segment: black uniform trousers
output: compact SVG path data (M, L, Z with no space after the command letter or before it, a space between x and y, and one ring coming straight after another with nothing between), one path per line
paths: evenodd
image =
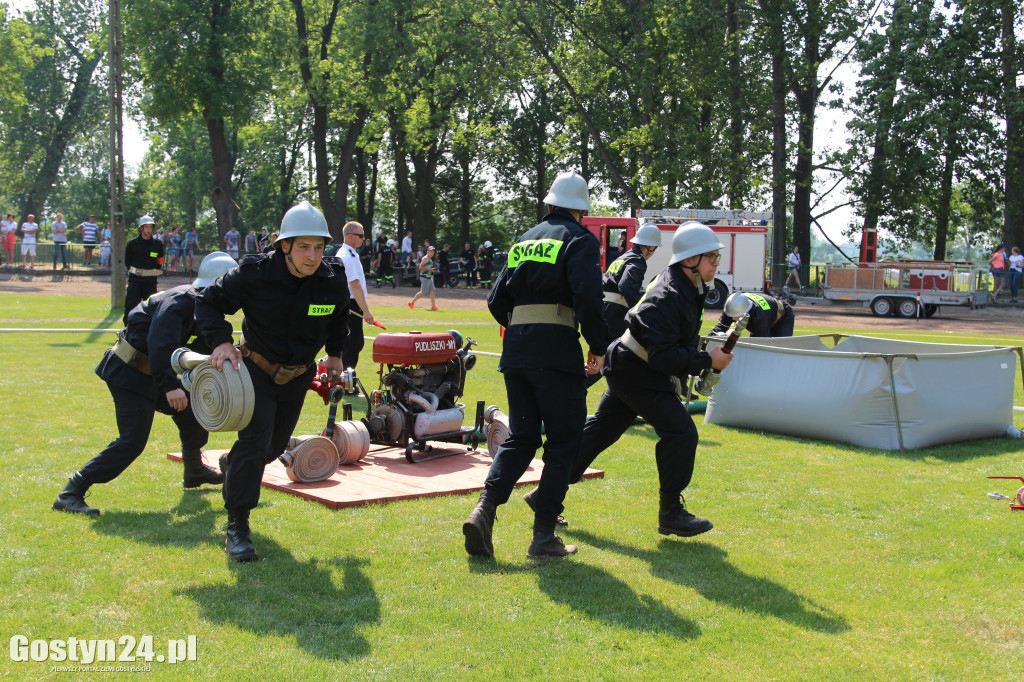
M246 428L238 432L238 437L228 454L223 494L226 509L230 511L247 511L256 507L259 501L261 482L265 466L283 453L297 424L309 385L315 373L315 365L311 364L307 372L286 384L280 385L247 358L243 358L252 380L254 388L254 408L251 420Z
M503 370L509 404L510 435L495 455L485 483L485 490L494 495L497 505L507 502L515 485L530 465L542 443L542 423L546 435L543 458L544 465L538 490L534 496L536 511L535 527L553 526L563 507L573 463L576 459L586 413L586 394L584 376L551 370L509 368Z
M157 277L142 277L135 275L129 274L125 300L123 320L126 325L129 313L140 303L157 292L157 285L158 281Z
M465 272L466 278L466 287L475 287L477 284L477 268L473 265L467 265L467 268Z
M107 483L117 477L143 452L147 444L156 410L171 415L179 431L183 451L201 449L208 441L209 434L196 420L190 406L179 412L170 407L164 394L157 389L155 400L118 386L108 383L107 384L114 401L116 420L119 436L80 470L82 477L91 484Z
M659 439L655 449L661 494L675 497L687 487L692 477L699 434L692 419L677 394L634 387L627 380L614 373L605 376L609 387L602 397L594 417L584 426L579 452L573 467L571 482L575 484L598 455L617 441L633 423L637 415L653 426Z
M342 363L344 368L355 368L358 362L359 354L364 346L365 342L363 327L364 319L361 317L362 311L354 300L350 300L349 305L350 310L358 314L349 314L347 320L348 334L342 354Z
M782 317L771 327L771 337L789 337L793 336L795 321L795 316L792 307L787 303L783 304L784 309Z

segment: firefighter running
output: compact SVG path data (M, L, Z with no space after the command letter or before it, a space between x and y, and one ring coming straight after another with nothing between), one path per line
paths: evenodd
M692 478L698 438L696 426L678 396L688 375L697 375L707 368L724 369L731 361L732 355L718 347L710 353L697 350L708 283L714 279L723 246L710 227L691 221L679 227L672 238L672 254L668 267L650 286L642 299L626 316L627 331L609 346L604 373L608 386L593 418L586 423L571 479L575 484L599 454L615 443L639 415L652 426L659 437L655 450L660 497L658 533L691 536L712 530L712 522L697 518L685 508L682 494Z
M145 450L156 411L170 415L178 428L184 465L183 487L193 488L205 483L220 484L224 476L202 465L201 448L208 442L208 434L197 421L189 405L188 398L171 366L170 355L177 347L186 346L200 353L208 353L209 347L201 337L196 338L195 300L199 292L237 264L225 252L214 252L204 258L195 281L190 285L182 285L151 296L129 315L127 324L113 348L107 350L95 373L106 382L113 399L119 436L71 478L53 504L55 510L96 515L101 511L87 505L83 497L91 485L109 482L117 477Z
M577 552L575 545L566 546L554 532L578 449L586 413L585 373L599 372L607 344L606 330L601 312L601 279L598 240L579 223L589 209L588 182L574 172L558 175L544 200L549 212L544 221L527 232L509 252L508 260L488 298L488 308L498 322L507 327L499 369L504 376L507 391L511 434L495 455L478 503L463 526L466 551L472 555L493 557L492 532L497 507L507 502L517 481L528 468L542 442L541 427L545 428L544 466L539 487L525 498L535 513L532 541L527 554L531 558L558 557ZM577 326L589 348L586 371Z

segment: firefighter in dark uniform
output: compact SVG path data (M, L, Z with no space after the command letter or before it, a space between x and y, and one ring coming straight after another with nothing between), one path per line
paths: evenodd
M480 287L490 289L493 283L494 256L495 250L491 241L487 240L484 243L478 259L479 265Z
M753 303L748 311L748 321L746 329L750 337L789 337L793 335L795 320L793 309L788 302L770 295L744 292L745 297ZM719 321L708 335L726 335L735 318L729 316L723 312Z
M574 172L559 174L544 201L549 211L543 222L526 232L510 250L508 260L488 298L488 308L496 320L506 327L499 369L504 374L509 408L510 435L495 455L478 504L464 524L465 546L470 555L494 556L491 538L496 508L507 501L517 481L528 468L541 444L542 423L546 434L540 486L526 498L535 513L532 541L527 554L532 558L564 556L576 552L576 546L566 546L554 532L577 451L586 414L585 372L600 372L608 339L601 312L599 250L597 239L579 222L589 208L587 181ZM586 366L579 341L580 331L590 350Z
M323 256L324 247L332 240L324 216L319 210L304 200L285 214L272 253L245 256L237 269L203 291L196 303L196 319L214 347L209 364L221 371L224 362L245 363L255 390L253 415L224 459L225 479L223 494L228 520L225 550L230 560L251 561L258 559L250 539L249 512L258 505L263 468L284 451L298 421L306 393L316 369L315 359L321 348L326 348L328 372L343 372L341 357L348 331L349 289L341 259ZM243 310L242 338L237 347L232 343L232 325L224 316Z
M127 324L129 314L139 302L156 293L158 280L164 260L164 246L161 241L153 238L154 218L144 214L139 220L139 235L128 242L125 249L125 264L128 274L123 321Z
M654 428L659 438L655 451L659 478L660 505L658 531L667 535L693 536L711 530L710 521L697 518L685 509L682 493L692 478L698 438L697 428L678 396L687 376L696 375L707 368L724 369L731 361L732 355L718 347L710 353L697 350L708 283L714 279L723 246L709 227L692 221L679 227L673 237L670 264L648 288L643 298L626 316L627 332L609 346L604 373L608 386L593 418L586 423L571 479L575 484L599 454L617 441L639 415Z
M54 510L99 515L99 510L88 506L83 498L90 485L111 481L123 472L145 449L156 411L170 415L179 429L184 467L184 488L193 488L205 483L220 484L224 476L202 465L201 448L208 442L208 434L198 422L189 406L188 398L170 364L171 352L184 345L200 353L209 353L209 346L197 333L194 311L197 293L237 264L227 253L216 252L208 255L200 266L197 279L190 285L182 285L151 296L134 310L114 347L108 350L94 372L106 382L113 398L119 436L74 475L52 505Z
M645 224L638 229L631 242L635 245L611 263L604 274L602 282L603 296L603 312L608 328L609 339L613 340L621 336L626 329L625 315L640 299L643 293L643 284L647 270L647 262L661 243L661 231L655 224ZM601 378L596 374L587 378L587 389Z

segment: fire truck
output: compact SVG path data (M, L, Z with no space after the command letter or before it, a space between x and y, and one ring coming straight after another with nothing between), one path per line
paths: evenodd
M680 208L676 209L639 209L636 218L588 216L583 218L583 224L599 239L602 271L630 246L629 241L640 226L649 223L657 225L661 231L661 246L649 260L645 285L661 273L667 266L672 254L671 241L678 226L686 222L695 221L708 225L717 235L724 246L713 289L707 294L706 307L721 308L729 294L736 291L765 291L766 273L770 263L770 235L773 224L773 214L769 212L748 211L736 209L729 210Z

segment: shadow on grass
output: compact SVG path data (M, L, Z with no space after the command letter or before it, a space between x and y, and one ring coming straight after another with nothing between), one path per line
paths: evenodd
M565 529L565 534L593 546L647 562L653 575L667 581L692 588L706 598L740 610L756 612L772 616L809 630L837 634L849 630L850 626L842 616L805 598L772 580L746 574L729 563L726 552L719 547L703 542L662 539L657 550L645 550L594 535L584 531L572 531Z
M133 540L157 545L187 548L214 543L223 538L223 530L217 527L222 524L218 516L226 516L220 505L215 511L209 499L214 496L217 502L221 501L220 488L202 488L185 491L177 505L169 512L140 512L103 509L101 515L94 520L93 529L109 535L125 537Z
M178 590L174 593L195 600L202 618L217 624L230 624L262 636L294 637L299 647L320 658L343 661L370 654L369 642L357 631L360 626L379 622L380 606L375 590L362 568L368 562L350 557L321 561L314 559L301 563L276 542L255 532L252 537L261 561L245 564L224 560L237 581L233 584L205 585ZM225 512L220 509L220 488L185 491L179 503L169 512L132 512L104 511L92 526L98 531L156 545L189 548L201 545L223 545ZM211 497L219 504L216 511L211 503Z
M325 561L314 559L301 563L278 544L256 533L252 539L262 560L253 563L241 564L229 561L229 568L237 581L233 584L204 585L179 590L175 593L195 600L202 618L212 623L237 627L261 637L272 636L294 639L297 646L318 658L342 661L363 657L371 653L370 644L359 631L362 626L377 623L380 619L380 603L372 584L362 568L369 562L352 557L343 557Z
M696 623L677 614L661 602L646 595L638 595L625 583L602 569L573 559L552 559L524 564L514 564L473 557L469 559L469 570L476 573L535 573L538 577L538 587L554 601L564 605L593 620L617 627L656 634L667 634L680 639L693 639L700 636L701 631Z

